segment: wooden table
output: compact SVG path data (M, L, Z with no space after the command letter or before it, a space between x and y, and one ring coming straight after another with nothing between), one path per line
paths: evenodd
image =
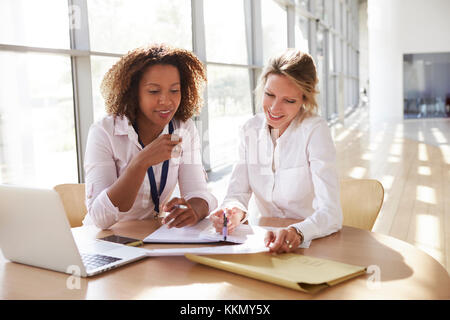
M450 299L450 279L448 273L435 259L409 244L388 236L354 228L344 226L341 231L330 236L312 241L310 248L296 250L300 254L328 259L368 267L373 272L326 289L314 295L308 294L194 263L183 257L153 257L144 259L90 278L82 278L79 289L68 289L66 285L70 275L10 262L0 254L0 299L187 299L191 300L234 299L399 299ZM102 231L92 226L72 229L75 237L101 237L114 234L142 239L157 228L159 222L154 220L120 222L109 230ZM292 220L271 220L260 221L260 225L287 226ZM172 247L177 245L151 244L144 248Z

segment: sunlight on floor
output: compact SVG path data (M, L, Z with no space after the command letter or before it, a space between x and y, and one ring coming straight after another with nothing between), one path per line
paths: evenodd
M418 169L418 174L420 175L429 176L431 175L431 171L430 167L426 166L419 166Z
M350 134L351 130L347 129L348 130L345 130L339 134L338 135L338 136L333 139L337 142L339 142L343 140Z
M448 145L440 145L439 148L442 154L443 160L444 160L446 164L450 164L450 146Z
M426 186L418 185L416 189L416 199L423 202L430 204L436 204L436 197L434 188L431 188Z
M404 130L404 125L402 124L398 124L396 125L395 136L393 137L398 138L403 138L404 134L403 128Z
M363 178L367 170L366 168L360 167L354 167L350 172L348 175L353 178L358 179L359 179Z
M370 161L372 158L373 157L371 153L364 153L361 157L362 160L365 160Z
M425 144L421 143L418 146L418 154L419 158L417 158L421 161L429 161L427 150L427 148Z
M423 142L424 142L424 137L422 131L419 131L418 134L418 141Z
M416 224L415 241L414 245L427 253L433 257L441 263L445 265L444 259L444 255L442 251L441 243L440 238L441 234L440 229L440 222L437 216L430 215L426 214L420 214L416 216Z
M390 150L390 154L392 155L401 156L402 154L403 149L403 145L400 143L393 143L391 146Z
M416 217L416 224L415 241L422 244L438 248L440 248L440 229L439 220L437 216L426 214L418 214Z
M368 150L373 151L373 152L378 150L378 148L379 144L377 143L370 143L368 147Z
M436 142L440 144L444 144L448 142L447 141L442 132L437 128L432 128L431 131L436 140Z
M401 159L398 157L394 156L390 156L389 158L388 156L388 162L393 163L399 163Z
M394 176L390 175L384 175L380 182L383 186L384 189L387 190L391 189L394 179L395 179Z

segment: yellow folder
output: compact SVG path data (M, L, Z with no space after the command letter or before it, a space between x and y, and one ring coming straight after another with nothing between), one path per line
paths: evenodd
M184 254L189 260L242 275L276 284L282 286L309 293L315 293L327 287L331 286L366 273L366 268L361 266L356 266L319 258L289 253L275 255L265 252L252 254L216 255L204 255Z

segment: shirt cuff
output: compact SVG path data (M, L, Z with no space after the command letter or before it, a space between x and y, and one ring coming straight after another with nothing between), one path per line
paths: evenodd
M119 220L119 209L113 205L107 194L107 188L99 194L93 202L88 211L89 214L94 224L102 229L106 229L108 228Z
M311 241L315 238L318 233L317 232L316 226L308 219L307 219L303 221L302 222L290 225L289 227L292 227L296 229L302 233L304 237L303 241L299 248L309 248Z
M240 223L242 224L246 222L248 219L248 210L243 204L238 201L229 201L222 203L222 204L220 208L223 209L227 208L231 209L231 208L235 207L243 211L244 213L244 217L241 221Z
M217 200L214 195L207 191L199 191L195 192L191 192L186 194L182 196L186 201L193 198L200 198L206 201L208 205L208 214L210 213L217 208L218 203Z

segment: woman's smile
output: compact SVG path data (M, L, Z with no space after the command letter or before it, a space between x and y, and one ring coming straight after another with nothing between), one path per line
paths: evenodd
M284 117L283 115L279 115L277 116L271 113L269 109L267 112L270 119L274 121L280 120L280 119Z
M166 118L170 117L172 114L174 110L168 109L164 109L166 110L157 110L155 111L160 117L165 119Z

